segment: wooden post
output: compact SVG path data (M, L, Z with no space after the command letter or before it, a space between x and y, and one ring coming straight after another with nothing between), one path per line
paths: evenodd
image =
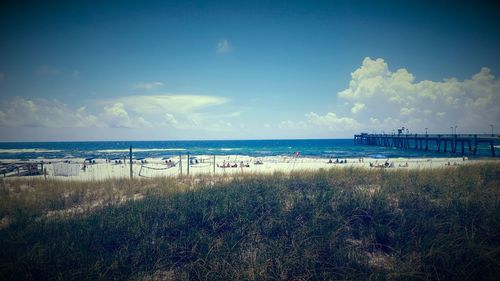
M132 145L130 145L129 152L130 168L130 179L133 179L133 172L132 157Z
M190 155L188 151L187 153L187 176L189 177L190 165L191 161L190 163Z
M215 170L216 164L216 157L214 154L213 161L213 172L214 176L215 174L216 168Z
M182 156L180 152L179 155L179 165L180 173L180 177L182 177Z
M44 168L44 163L42 160L41 165L41 171L44 176L45 181L47 178L47 174L45 169Z

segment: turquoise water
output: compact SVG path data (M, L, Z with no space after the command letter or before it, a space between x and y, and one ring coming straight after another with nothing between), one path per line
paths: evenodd
M297 152L302 156L329 158L357 158L361 157L390 158L406 157L410 158L423 157L447 157L460 155L421 151L396 148L355 145L352 139L305 139L301 140L229 140L207 141L118 141L94 142L38 142L0 143L0 159L19 159L23 160L38 159L70 158L74 157L83 158L108 158L123 157L128 154L129 147L133 146L134 157L158 158L189 153L193 155L247 155L255 157L274 156L290 156ZM489 147L480 147L478 156L490 156Z

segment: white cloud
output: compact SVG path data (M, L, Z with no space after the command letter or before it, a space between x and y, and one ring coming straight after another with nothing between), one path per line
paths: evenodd
M349 131L354 133L360 130L390 131L398 127L404 126L415 132L422 132L426 127L435 132L446 132L450 126L457 125L463 132L482 133L486 131L489 124L500 123L500 81L493 76L489 68L483 68L469 79L461 81L455 78L445 79L441 81L432 81L426 80L417 82L414 75L404 69L391 71L387 63L381 58L375 59L365 58L361 66L352 73L348 88L338 93L339 102L342 106L339 111L346 112L342 107L350 108L347 114L340 116L332 112L321 115L313 112L306 114L306 119L309 125L326 128L330 130Z
M28 99L17 97L5 100L0 103L0 126L7 127L43 127L54 128L77 127L99 127L103 125L98 123L97 116L87 113L84 107L75 110L58 101L51 101L43 99Z
M355 114L361 111L365 108L365 104L361 103L355 103L353 107L352 106L351 111L354 115Z
M396 123L418 130L428 127L436 131L444 131L451 125L457 124L463 131L472 132L480 131L482 127L487 128L489 123L500 123L500 81L493 76L489 68L483 68L471 78L463 81L453 78L437 82L426 80L417 83L414 76L405 69L399 69L393 72L389 70L388 64L382 59L373 60L369 58L365 58L360 68L351 73L351 80L348 88L338 93L339 98L347 101L354 105L351 110L355 115L358 122L368 125L370 118L391 121L377 124L382 127L372 129L388 129ZM361 109L360 104L364 105Z
M209 127L211 131L219 131L217 132L223 131L227 131L231 130L233 126L231 122L229 122L222 120L218 120L218 121L210 123Z
M232 112L221 114L205 112L206 108L228 102L225 98L209 96L181 95L165 95L161 96L132 96L110 100L97 101L89 106L71 107L56 100L32 99L17 97L0 101L0 127L22 127L73 128L75 127L84 128L96 127L103 128L156 128L167 127L179 129L194 129L219 131L233 126L228 120L239 116L240 112Z
M360 125L355 119L347 117L338 117L336 113L330 112L322 116L313 112L305 114L306 120L311 124L331 130L337 130L342 131L355 129L359 128Z
M285 121L281 121L278 125L279 128L284 129L289 129L294 130L303 129L307 128L308 124L304 121L300 121L284 120Z
M174 95L167 94L163 95L133 96L124 97L101 102L105 104L122 103L127 108L137 113L145 115L151 115L169 113L176 114L189 114L204 108L223 104L229 101L225 98L213 96L191 95Z
M227 39L223 39L218 42L216 50L218 54L230 53L232 51L232 47L230 43Z
M297 127L296 123L290 120L283 120L285 121L281 121L279 125L280 128L295 128Z
M108 126L114 128L131 128L136 127L137 124L134 124L128 113L125 109L123 103L116 103L109 106L105 106L102 113L100 114L100 118L105 121Z
M179 124L178 120L176 119L174 115L169 113L165 113L165 119L166 123L175 127L176 126Z
M134 89L143 90L152 90L157 89L165 85L164 84L163 82L140 82L135 84L134 83L131 87Z
M324 132L328 131L329 133L325 134L331 136L331 131L340 132L349 132L349 133L353 130L358 130L362 126L355 119L348 117L339 117L336 113L330 112L326 113L325 115L321 115L314 112L310 112L304 115L305 120L294 121L290 120L285 120L280 122L277 127L281 129L285 129L288 131L307 132L309 134L323 135L322 131Z

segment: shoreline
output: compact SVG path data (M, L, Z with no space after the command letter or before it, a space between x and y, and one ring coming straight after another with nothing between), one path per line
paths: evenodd
M253 174L281 172L288 173L294 171L312 171L333 168L337 169L348 168L381 169L392 170L434 169L498 161L494 159L469 159L465 157L432 158L324 158L281 156L256 157L237 155L214 156L210 155L204 155L190 156L190 163L189 168L187 154L181 157L161 158L143 158L133 159L132 169L134 178L174 177L200 175L213 175L220 176L236 174ZM21 162L14 160L1 162L7 168L11 162L10 172L4 174L0 171L0 178L9 179L32 178L38 178L85 181L92 181L130 177L130 165L128 159L115 159L111 160L99 158L93 159L74 158L70 159L46 159L23 161L21 165L27 165L37 163L36 168L40 175L25 176L19 175L19 170L13 169L15 163ZM43 170L39 163L43 163Z

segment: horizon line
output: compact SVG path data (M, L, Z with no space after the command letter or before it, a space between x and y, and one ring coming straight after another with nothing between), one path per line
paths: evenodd
M269 138L257 139L259 138L251 139L180 139L158 140L58 140L36 141L4 141L0 140L0 144L9 143L51 143L58 142L56 143L73 142L150 142L173 141L270 141L277 140L281 141L292 140L346 140L351 139L355 136L348 138Z

